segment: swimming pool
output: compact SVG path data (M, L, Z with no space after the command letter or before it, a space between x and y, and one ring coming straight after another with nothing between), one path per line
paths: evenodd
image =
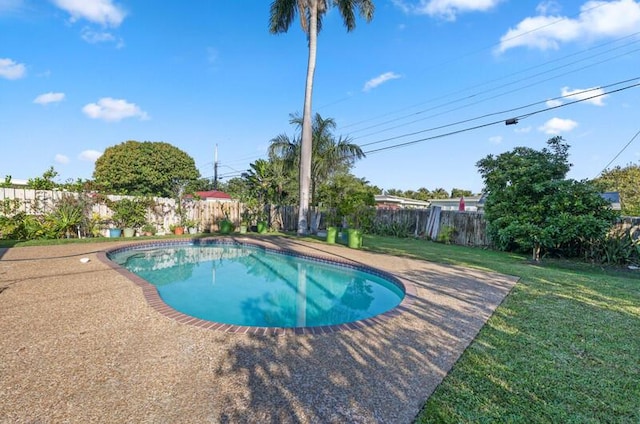
M213 239L205 241L150 244L120 248L108 253L109 259L153 285L164 302L172 308L186 315L208 321L238 326L282 328L301 328L334 326L368 319L396 308L406 295L404 285L393 276L372 268L267 248L248 243L226 242Z

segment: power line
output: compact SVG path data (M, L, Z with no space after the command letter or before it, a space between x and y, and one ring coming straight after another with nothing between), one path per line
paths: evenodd
M461 58L475 54L494 47L505 41L509 41L543 29L568 19L569 18L562 18L555 21L533 29L515 36L470 53L463 54L449 60L441 62L437 65L430 66L433 67L440 67L444 64L456 61ZM564 60L574 56L612 44L639 34L639 32L635 32L611 41L551 61L546 62L543 64L534 66L515 73L516 74L522 73L557 61ZM513 76L513 72L512 74L461 90L449 94L454 94L466 91L470 89ZM368 122L383 117L388 117L389 113L357 122L342 127L346 128ZM447 96L447 95L425 102L418 103L390 113L396 113L440 99ZM339 100L324 105L319 108L321 108L350 99L353 96L348 96ZM579 12L581 13L587 12L603 6L605 4L599 4L588 9ZM572 15L575 18L580 13Z
M582 95L589 92L608 88L638 80L640 76L626 80L620 81L603 86L593 88L580 91L566 95L548 99L501 111L485 114L480 116L459 121L435 127L433 127L384 139L362 144L359 146L362 147L411 136L426 132L428 132L466 123L489 117L508 113L524 109L543 103L550 101L572 98Z
M499 120L484 124L458 130L446 133L398 144L393 145L371 150L364 152L366 154L376 153L382 151L396 148L405 147L409 145L416 144L424 141L428 141L462 133L498 124L501 124L505 122L504 120ZM607 92L584 98L560 105L549 107L511 118L517 120L525 119L534 115L567 106L593 99L640 86L640 82L635 84L631 85Z
M640 130L639 129L636 133L629 141L615 156L603 169L600 174L604 173L608 168L623 152L640 134Z
M545 82L576 72L582 71L586 69L632 53L640 50L640 48L624 52L618 55L601 60L551 77L533 82L515 89L499 93L493 96L489 97L458 107L424 117L395 126L390 127L354 138L354 140L367 137L398 128L403 126L439 116L481 103L490 100L520 91ZM577 61L542 72L504 84L500 86L474 93L465 97L452 100L412 114L388 120L384 122L353 131L357 132L381 126L385 124L395 122L439 108L466 100L524 81L579 63L581 61ZM582 61L593 58L602 54L608 53L618 49L614 49L580 60ZM640 39L623 46L624 47L640 42Z

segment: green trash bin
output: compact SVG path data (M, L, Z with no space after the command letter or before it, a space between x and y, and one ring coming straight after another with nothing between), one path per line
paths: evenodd
M337 239L338 232L338 228L336 227L327 227L327 229L326 240L328 244L335 244Z
M361 248L362 246L362 230L352 228L347 230L348 240L348 247L353 248Z

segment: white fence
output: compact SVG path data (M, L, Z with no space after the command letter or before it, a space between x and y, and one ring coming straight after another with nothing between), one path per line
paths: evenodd
M77 199L83 196L90 207L90 213L96 219L105 223L105 229L114 212L103 201L99 201L99 196L94 193L77 193L58 190L36 190L20 188L0 188L0 202L6 206L15 206L17 210L30 215L41 215L55 211L55 204L66 196L72 196ZM217 201L191 200L183 200L182 205L187 219L195 221L201 231L216 231L218 222L226 216L236 223L239 223L243 205L236 201L223 200ZM155 226L159 232L168 232L171 224L178 224L180 220L175 199L154 197L154 205L147 210L147 222ZM104 197L110 200L116 201L128 196L109 195Z

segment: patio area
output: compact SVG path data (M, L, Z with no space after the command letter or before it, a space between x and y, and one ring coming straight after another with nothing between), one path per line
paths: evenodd
M169 318L149 305L140 287L99 258L101 252L125 243L103 243L0 249L0 396L0 421L13 423L50 422L227 423L243 422L270 423L410 423L467 346L518 280L514 277L328 245L278 237L265 237L261 241L269 246L295 250L302 253L361 263L390 272L415 289L413 297L403 312L359 329L319 334L239 334L208 329Z

